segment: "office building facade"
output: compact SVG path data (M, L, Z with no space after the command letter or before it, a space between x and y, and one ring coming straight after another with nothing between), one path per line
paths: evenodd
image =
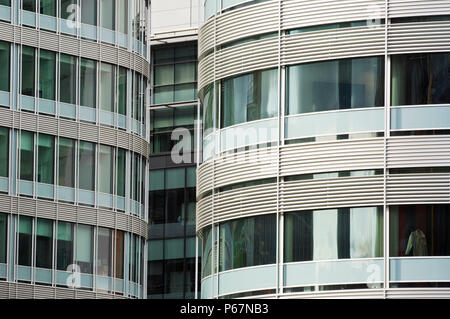
M197 205L196 228L202 243L201 298L429 298L450 297L450 188L448 182L450 175L449 149L450 145L450 42L446 33L450 28L450 10L447 2L413 0L327 1L283 0L254 1L206 0L204 4L205 21L199 29L199 71L198 88L203 114L203 162L197 171Z
M149 115L146 107L149 102L147 84L150 77L149 44L146 39L149 28L149 0L126 1L80 0L1 0L0 5L0 227L0 298L144 298L146 291L147 226L148 192Z

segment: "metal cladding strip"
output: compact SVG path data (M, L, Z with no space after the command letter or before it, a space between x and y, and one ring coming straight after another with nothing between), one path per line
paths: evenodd
M378 18L384 18L385 4L386 0L316 0L312 1L308 0L285 0L281 2L282 6L282 29L291 29L308 26L334 23L338 22L361 21Z
M262 3L251 5L222 14L216 17L217 23L216 44L219 45L232 41L243 38L264 33L278 31L279 25L279 18L277 14L273 14L278 10L279 5L278 1L267 1Z
M19 283L0 281L0 299L46 299L50 298L55 299L121 299L128 299L125 297L120 295L86 291L81 291L70 288L54 287L39 285L35 285L23 283Z
M289 293L284 293L278 296L279 298L286 299L296 299L300 298L305 299L329 299L356 298L363 299L361 298L376 299L385 299L385 291L381 289L363 289L361 290L339 290L338 292L326 291L309 292ZM253 298L258 298L257 296Z
M450 289L448 288L431 289L417 288L408 289L407 287L402 289L390 289L386 290L386 298L393 299L405 299L409 298L420 299L428 298L433 299L449 299Z
M213 169L213 164L210 160L210 162L207 162L203 163L197 171L197 197L205 192L212 190Z
M15 25L5 22L0 22L0 40L11 42L20 45L25 45L62 53L96 60L122 66L136 71L150 78L150 73L149 62L142 56L138 54L119 47L115 47L109 44L93 42L88 40L80 39L70 36L58 34L52 32L31 28L25 26Z
M446 0L388 0L388 10L390 18L400 17L415 16L449 15L450 13L450 3Z
M214 79L214 68L212 67L214 63L214 54L211 54L199 61L198 66L199 77L198 80L198 89L199 91L203 88L209 83L213 83Z
M374 28L366 27L355 27L351 28L336 29L312 32L287 35L283 36L282 40L281 57L281 63L284 65L296 64L322 60L339 59L357 57L383 55L385 51L385 32L384 28L378 27Z
M211 224L212 214L212 196L209 196L204 198L197 202L196 213L196 230L197 232L202 229L202 228Z
M425 137L418 136L414 137L393 137L388 139L387 144L387 162L389 168L414 167L441 167L450 166L450 137L440 136Z
M0 126L42 133L74 139L80 139L86 141L108 145L115 147L120 147L140 154L148 158L149 143L144 138L131 133L116 129L93 124L84 123L43 115L25 112L17 111L5 108L0 108Z
M110 210L80 206L69 204L44 200L21 197L11 196L0 193L0 212L8 214L24 215L41 218L64 221L74 223L80 223L115 229L136 234L144 238L148 238L147 227L147 223L138 217L126 214L123 212L117 212ZM133 223L141 227L133 229L130 225ZM118 222L123 219L125 222ZM116 214L118 220L116 223Z
M277 148L268 148L262 149L248 151L230 155L224 156L215 160L215 164L214 177L215 187L219 187L236 183L260 179L265 178L276 177L277 173L277 159L278 153Z
M450 21L438 21L434 22L411 23L403 24L393 24L389 26L388 31L389 42L388 51L389 54L397 54L421 52L437 52L450 51Z
M280 200L280 209L285 212L300 210L311 210L346 207L378 206L383 204L383 176L344 177L331 179L307 180L281 183Z
M207 51L213 49L214 45L214 25L215 17L213 17L213 18L209 20L203 25L201 27L199 31L198 44L198 55L199 57Z
M383 149L384 141L381 137L377 139L347 140L323 143L309 143L290 145L281 148L281 175L284 176L322 172L331 172L349 170L379 169L383 168Z
M431 173L426 174L401 174L388 176L387 183L387 199L388 205L422 204L432 203L437 204L450 204L450 173L445 174Z

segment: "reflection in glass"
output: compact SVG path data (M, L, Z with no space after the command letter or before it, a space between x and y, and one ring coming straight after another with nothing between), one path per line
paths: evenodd
M29 181L33 181L34 169L34 133L27 131L21 131L20 134L20 179Z
M98 170L99 170L98 174L99 186L98 191L104 193L113 194L113 176L114 158L114 154L112 146L100 145L99 150L99 163Z
M59 141L59 147L58 160L59 168L58 185L62 186L71 187L73 188L75 184L75 141L71 139L61 138L60 136Z
M346 59L330 61L309 63L288 67L287 72L286 114L290 115L314 112L345 109L384 106L384 57L371 57L367 58Z
M223 81L221 87L222 91L221 112L221 128L233 125L277 116L278 102L278 69L273 70L259 71L229 79Z
M22 46L22 76L21 74L22 82L22 89L21 91L23 95L34 96L35 94L35 49L31 47L26 46Z
M207 228L202 229L202 256L201 261L202 265L201 270L202 268L202 278L211 275L212 259L212 230L211 226L205 227Z
M421 54L395 55L392 56L392 105L396 106L401 105L445 104L450 102L450 53L419 53Z
M81 273L92 274L93 268L93 226L83 225L79 224L77 227L76 238L76 263L80 268Z
M404 205L400 206L390 206L390 257L413 256L450 256L450 205Z
M74 241L74 225L71 223L58 221L57 238L57 270L66 271L69 265L73 265Z
M83 141L79 141L79 188L81 189L93 191L95 184L95 145L92 143Z
M284 257L286 262L344 259L351 258L373 258L383 256L383 216L381 208L373 207L364 207L362 208L348 208L312 211L306 211L286 214L285 219Z
M53 221L51 220L37 218L36 241L36 267L41 268L51 269L52 267L53 238Z
M96 61L88 59L81 58L80 63L80 105L95 108L96 104Z
M118 113L125 116L127 113L127 69L123 67L119 67L118 78L118 98L117 96L118 102Z
M76 61L76 57L68 55L62 54L60 56L60 87L59 91L60 95L60 101L66 103L72 104L76 104L76 70L77 66Z
M96 26L97 24L97 1L89 0L80 0L81 8L81 22L87 24L93 25Z
M111 262L112 258L112 230L105 228L98 227L97 253L97 262L96 260L97 275L111 277L112 273L112 266Z
M67 19L71 18L71 16L75 14L74 8L75 8L77 1L78 0L60 0L60 17L63 19ZM51 1L53 0L49 0Z
M128 34L128 1L126 0L118 0L118 31L125 34Z
M43 134L39 134L38 141L38 182L43 183L50 184L54 184L54 156L55 152L54 137L49 135Z
M101 22L101 26L108 29L113 30L115 29L115 0L101 0L100 5L101 9L100 18Z
M55 74L56 66L56 53L51 51L40 49L39 83L39 97L45 99L51 100L55 100L55 82L56 72Z
M56 15L56 1L54 0L40 0L40 13L46 15L55 17Z
M32 250L32 218L28 216L19 216L19 223L18 246L19 244L18 251L18 265L25 266L31 266Z
M232 269L275 263L276 259L276 215L266 215L235 220L226 222L220 225L220 271L224 271Z
M100 78L100 109L105 111L114 112L114 102L115 82L114 78L115 76L114 72L116 68L111 64L105 63L101 63Z

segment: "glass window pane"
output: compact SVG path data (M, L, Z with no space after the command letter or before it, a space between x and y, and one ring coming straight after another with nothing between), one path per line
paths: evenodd
M278 114L277 110L278 104L278 72L275 68L274 70L262 71L255 72L223 81L222 88L222 127L224 127L256 120L274 117Z
M80 105L95 108L96 104L96 66L97 62L93 60L81 58L80 63Z
M174 48L163 48L165 49L161 49L155 50L154 55L154 63L156 64L173 63L174 61Z
M39 134L38 145L38 182L42 183L53 184L54 182L54 156L55 152L54 141L54 137L49 135Z
M445 104L450 103L450 82L448 81L450 68L450 53L437 53L435 54L425 53L420 54L398 55L392 55L392 105L413 105L436 104Z
M9 129L4 127L0 127L0 176L3 177L8 177L9 175Z
M115 277L121 279L125 278L124 277L124 232L119 230L116 230L115 247Z
M115 74L114 75L115 68L113 65L106 63L101 63L100 86L100 108L105 111L114 112L114 102L115 82L114 78Z
M126 152L123 148L118 148L117 163L117 175L116 173L117 180L116 184L117 189L116 194L119 196L125 197L125 188L126 180L125 182L126 170Z
M22 6L23 10L31 11L32 12L36 12L36 0L23 0L22 2Z
M37 219L36 244L36 267L41 268L51 269L52 267L53 238L53 221L46 219L41 219Z
M11 6L10 0L0 0L0 5L9 6Z
M58 222L57 237L57 270L66 271L69 265L73 265L73 256L74 234L73 232L74 226L72 223L64 222Z
M276 215L266 215L264 216L252 217L224 223L220 227L220 236L222 244L220 255L221 259L219 262L221 271L244 267L275 263L276 247Z
M6 263L7 259L7 240L8 220L8 215L4 214L0 214L0 263Z
M166 189L171 189L184 188L185 184L185 169L183 168L175 168L171 169L168 169L165 171L166 175Z
M141 76L136 72L134 73L133 82L133 114L133 118L136 120L140 121L141 111L141 94L140 96L141 88Z
M74 17L75 17L75 11L77 0L60 0L60 9L61 7L60 17L63 19L68 19Z
M56 1L54 0L40 0L40 13L46 15L55 17L56 15Z
M111 277L112 273L112 232L110 229L98 227L98 231L97 252L97 275Z
M0 90L3 91L9 91L10 89L10 44L7 42L0 41L0 65L2 65L2 72L0 72Z
M208 85L203 91L203 93L200 97L202 105L203 117L203 121L204 137L212 133L214 127L218 125L217 121L214 121L214 117L218 118L217 104L219 85L216 86L216 99L214 96L214 85Z
M92 143L83 141L79 141L79 188L86 190L94 191L95 181L95 145Z
M113 148L109 146L104 145L100 145L99 152L99 166L98 175L99 187L98 192L113 194L113 175L114 159L114 155Z
M118 91L118 113L122 115L126 115L127 111L127 69L122 67L119 67L119 71L118 78L119 76Z
M31 47L22 46L22 91L21 91L23 95L34 96L35 94L35 49Z
M76 67L77 69L76 61L76 57L68 55L62 54L60 56L60 101L65 103L76 104Z
M118 31L125 34L128 34L128 1L126 0L118 0Z
M29 181L33 181L34 169L34 133L27 131L21 131L20 134L20 179Z
M112 30L115 30L115 0L101 0L100 7L101 5L101 13L100 15L101 25L104 29L105 28Z
M56 53L51 51L44 50L40 49L40 64L39 69L40 67L39 80L39 97L44 99L55 100L55 82L56 72L55 74L56 66Z
M356 108L384 106L384 57L371 57L369 58L346 59L331 61L310 63L289 67L287 73L287 90L286 113L289 115L312 112Z
M174 101L174 87L172 86L165 86L163 87L155 87L154 90L154 104L160 104L169 103Z
M149 208L149 220L151 224L163 224L165 221L165 191L163 190L158 190L156 191L150 191Z
M18 246L19 244L18 251L18 264L22 266L31 266L32 254L32 218L27 216L19 216L19 223Z
M93 227L86 225L80 225L80 223L77 227L76 240L76 263L80 268L81 273L92 274L93 270Z
M167 65L155 66L155 85L162 85L173 84L174 82L174 64L169 64L171 65Z
M194 82L196 81L196 63L178 63L180 64L175 64L175 83L179 83Z
M183 84L181 85L176 85L174 88L174 102L182 102L195 100L196 96L196 85L194 84Z
M60 136L59 141L59 156L58 154L59 172L58 185L62 186L71 187L73 188L75 184L75 141L71 139L61 138Z
M96 26L97 24L97 0L80 0L81 8L81 22L87 24L93 25Z

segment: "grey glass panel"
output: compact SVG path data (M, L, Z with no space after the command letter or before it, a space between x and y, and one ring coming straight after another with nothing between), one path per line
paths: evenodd
M141 119L141 97L140 93L141 87L141 77L136 71L134 74L132 86L133 86L133 110L132 114L134 119L140 121Z
M127 34L128 32L128 1L126 0L118 0L118 31L122 33Z
M113 182L114 152L112 146L100 145L99 150L99 163L98 174L99 192L113 194Z
M127 111L127 69L122 67L119 67L118 78L118 113L122 115L126 115Z
M252 266L275 263L276 259L276 215L266 215L264 216L252 217L224 223L220 227L220 241L224 243L220 249L220 271Z
M19 244L18 251L18 265L25 266L31 266L32 254L32 218L27 216L19 216L19 223L18 246Z
M79 189L89 190L93 191L95 184L95 145L92 143L83 141L79 141Z
M20 179L24 180L33 181L34 169L34 133L27 131L20 131L20 138L21 139L20 146Z
M76 61L76 57L68 55L62 54L60 56L60 101L71 104L76 104L76 70L77 66Z
M58 185L63 186L74 188L75 184L75 141L71 139L61 138L60 136L59 141L59 150L58 159L59 171Z
M7 257L7 246L8 220L8 215L4 214L0 214L0 263L6 263Z
M218 97L219 87L220 86L216 85L216 97L214 97L214 87L215 86L211 85L205 88L203 96L200 97L202 103L203 111L203 119L204 137L212 133L214 127L217 127L218 123L217 124L218 115L217 104ZM216 117L216 120L213 118Z
M69 265L73 264L74 242L74 226L72 223L62 222L58 222L57 237L57 270L65 271Z
M115 68L113 65L106 63L101 63L100 78L100 108L105 111L114 112L114 103L115 81Z
M174 64L169 64L171 65L167 65L155 66L155 85L162 85L173 84L174 82Z
M77 0L60 0L60 17L64 19L68 19L72 14L72 17L74 17L75 11L74 11Z
M92 274L93 268L93 226L83 225L79 224L77 227L76 240L76 264L80 267L81 273L85 273Z
M266 71L259 71L229 79L223 81L222 86L222 90L221 127L225 127L241 123L262 119L274 117L278 114L277 110L278 104L278 71L275 69Z
M400 206L390 206L390 219L389 223L390 227L389 233L390 253L390 257L415 256L450 256L450 238L449 234L450 224L450 205L404 205Z
M34 12L36 12L36 0L23 0L22 2L22 6L23 10Z
M36 243L36 267L41 268L52 269L53 238L53 221L51 220L37 218Z
M40 53L39 90L39 97L44 99L55 100L55 86L56 80L55 82L56 72L55 74L56 66L56 53L54 52L41 49Z
M349 208L301 212L286 214L285 221L285 237L284 241L285 257L285 262L343 259L352 258L371 258L383 256L383 218L382 209L375 207L367 207L363 208Z
M38 182L43 183L50 184L54 184L54 166L55 142L53 136L43 134L39 134L38 143Z
M202 268L201 266L202 272L201 270L202 275L201 276L202 278L210 275L211 274L212 260L212 228L209 226L202 230L202 259L201 257Z
M11 4L10 0L0 0L0 5L9 6L11 6Z
M101 9L100 16L101 25L104 29L105 28L112 30L115 30L115 0L101 0L100 5Z
M105 228L98 227L97 253L96 267L97 269L97 275L111 277L112 275L112 230Z
M0 177L8 177L9 175L9 129L4 127L0 127Z
M348 59L304 64L290 67L287 70L287 88L286 113L289 115L313 112L344 109L384 106L384 57L371 57L367 58Z
M10 44L7 42L0 41L0 65L2 65L2 72L0 72L0 90L3 91L9 91L10 89Z
M55 17L56 15L56 1L54 0L40 0L40 13L46 15Z
M125 278L124 277L124 232L120 231L121 230L116 230L115 243L115 277L121 279Z
M96 104L96 66L97 62L93 60L81 58L80 63L80 105L85 106L91 107L95 108Z
M194 82L196 81L196 63L177 63L179 64L175 64L175 83L179 83Z
M22 46L22 91L21 91L23 95L34 96L35 94L35 49L31 47Z
M81 8L81 22L84 23L96 26L97 24L97 0L80 0Z
M426 53L420 54L398 55L392 55L392 77L391 81L392 85L391 101L394 106L402 105L443 104L450 103L450 53L436 53L434 54Z

